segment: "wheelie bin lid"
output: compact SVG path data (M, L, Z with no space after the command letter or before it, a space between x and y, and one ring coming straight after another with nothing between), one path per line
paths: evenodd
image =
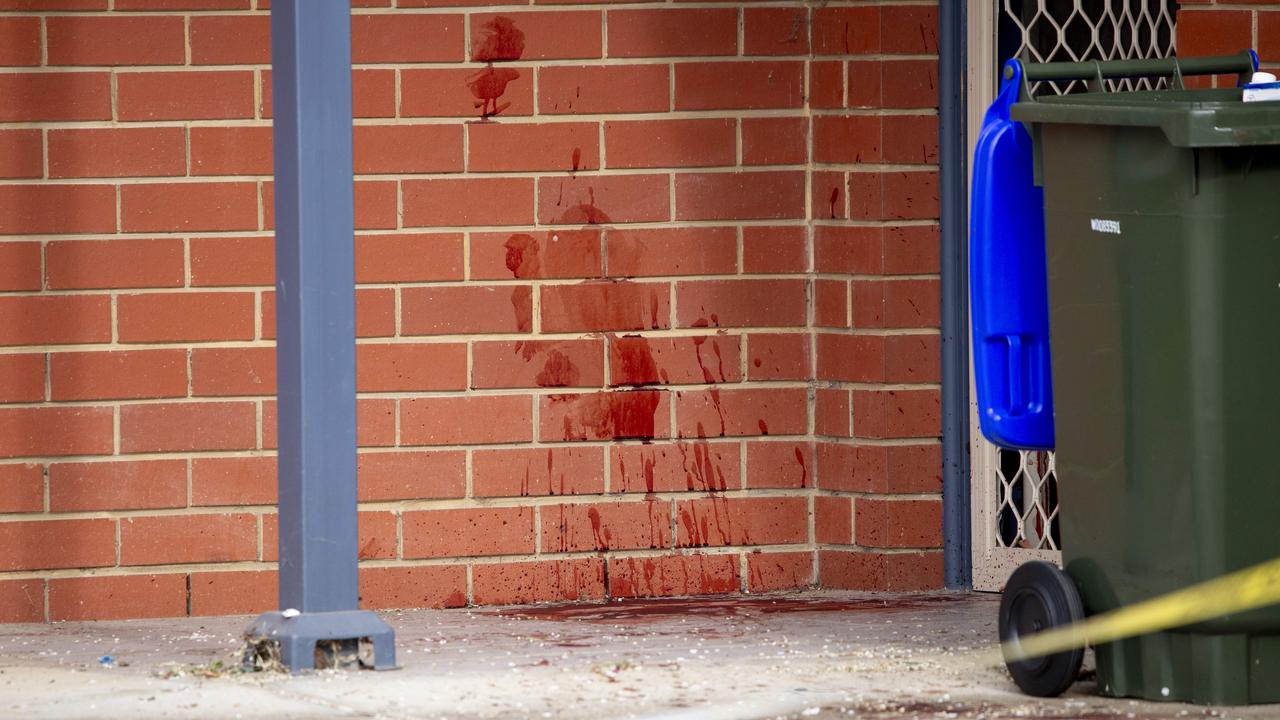
M1065 124L1146 127L1159 128L1174 147L1218 147L1272 145L1280 144L1280 100L1243 102L1243 87L1208 89L1181 89L1182 75L1203 74L1207 71L1236 72L1246 79L1256 66L1256 55L1243 53L1237 56L1109 63L1055 63L1026 66L1023 83L1047 80L1089 79L1093 92L1036 98L1028 91L1023 92L1011 111L1012 119L1029 124ZM1174 88L1148 91L1105 92L1103 78L1138 77L1167 74Z

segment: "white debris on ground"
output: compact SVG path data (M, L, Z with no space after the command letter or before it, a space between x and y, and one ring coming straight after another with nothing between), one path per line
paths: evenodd
M991 654L998 598L978 595L877 595L819 592L787 596L697 599L502 609L392 612L384 615L396 630L399 671L324 671L293 677L280 673L246 671L241 661L247 617L0 626L0 714L26 718L179 717L307 718L314 717L438 718L630 718L660 720L707 720L749 718L1095 718L1279 717L1280 707L1214 708L1099 698L1091 681L1082 681L1061 699L1039 700L1020 695Z

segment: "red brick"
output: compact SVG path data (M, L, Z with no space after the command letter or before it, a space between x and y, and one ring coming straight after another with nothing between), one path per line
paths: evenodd
M852 61L848 65L848 106L856 108L878 108L882 109L929 108L937 107L938 98L937 83L937 62L933 60L905 60L883 61Z
M852 203L852 215L855 220L933 219L939 216L938 173L933 171L919 172L894 172L890 173L856 172L850 174L849 192Z
M815 402L815 434L844 438L851 437L851 421L850 394L848 390L835 388L820 388L816 391Z
M109 0L0 0L0 9L22 11L70 11L107 10ZM246 4L249 0L240 0Z
M175 574L84 577L52 579L48 581L48 621L116 620L156 617L182 617L187 615L187 574Z
M1257 52L1264 58L1264 62L1272 64L1280 60L1280 13L1263 10L1258 13L1257 21L1258 25L1257 33L1258 37Z
M233 571L225 572L191 573L190 578L190 616L207 616L260 613L278 608L278 573L274 571Z
M445 125L408 125L386 126L359 125L354 128L355 173L373 174L447 172L460 172L463 168L463 132L461 127Z
M510 341L478 342L473 344L472 376L471 387L476 388L591 387L600 387L603 383L603 342L597 338L584 340Z
M9 513L40 512L44 509L44 467L37 463L0 463L0 487L4 488L0 495L0 512Z
M543 114L580 114L666 112L670 109L669 72L667 65L632 65L544 67L538 69L538 111Z
M187 395L187 354L185 350L154 350L75 352L54 352L49 358L51 399L57 401L110 400L144 398L182 397Z
M49 486L50 508L52 512L170 508L185 507L187 503L187 462L183 459L133 462L53 463L49 469Z
M122 453L145 452L176 452L198 450L232 450L253 449L256 444L256 412L252 402L187 403L165 403L121 406L120 411L120 449Z
M186 173L186 157L184 130L177 127L158 128L128 128L51 130L48 134L48 154L49 178L160 176L180 176Z
M7 99L0 107L0 122L44 122L110 120L112 116L109 72L43 73L16 73L0 74L0 96Z
M939 444L918 445L868 446L832 445L824 443L820 446L819 459L821 482L824 488L844 491L888 493L937 493L941 487L941 453Z
M93 407L42 407L38 408L0 408L0 458L110 454L113 446L112 413L111 408Z
M849 282L844 280L819 279L814 282L813 290L814 298L814 319L817 326L825 328L847 328L851 326L849 307L850 299L850 291Z
M264 505L276 503L277 489L276 458L271 456L252 456L254 457L192 458L191 481L192 506L243 505Z
M881 51L881 7L862 6L858 7L828 7L815 9L812 16L812 32L813 54L820 55L874 54Z
M111 233L116 231L116 212L115 189L108 185L0 185L0 234L52 234ZM0 85L4 78L0 74Z
M737 11L732 8L699 8L695 9L654 9L616 10L608 12L608 56L613 57L666 57L732 55L737 54Z
M865 547L919 548L936 548L942 545L941 527L942 521L941 501L937 500L913 500L860 497L855 502L856 543Z
M613 557L608 560L609 595L614 598L699 595L737 592L740 588L739 564L738 555L708 555L699 553L688 555L671 555L655 557Z
M190 351L191 391L193 396L268 396L276 394L276 361L274 347L254 347L250 348L195 348Z
M467 604L466 587L466 567L462 565L435 565L416 567L373 567L361 568L359 572L360 607L367 609L462 607Z
M258 228L258 198L255 184L246 182L230 183L198 183L188 183L124 185L121 189L121 225L124 232L165 232L254 230Z
M568 123L512 124L482 123L468 125L468 171L475 172L517 171L571 171L599 169L599 131L596 123Z
M937 327L940 322L940 294L939 281L924 279L905 279L884 281L856 280L853 284L853 326L863 328L924 328Z
M774 333L764 334L748 335L748 352L747 373L750 380L807 380L809 376L809 338L808 334L788 333L778 334Z
M125 518L120 521L120 553L122 565L147 565L204 562L228 562L252 560L257 558L257 519L252 513L139 517Z
M721 62L677 63L675 67L674 110L756 109L799 108L803 104L804 87L804 63L796 61L751 61L747 62Z
M43 176L43 145L42 132L37 129L18 129L14 130L0 130L0 178L39 178ZM0 17L0 24L5 20Z
M424 233L416 234L361 235L355 238L356 283L377 283L461 280L463 276L463 239L460 233Z
M936 335L923 335L891 335L885 337L885 381L895 383L936 383L941 381L940 358L940 337Z
M611 229L607 233L607 261L610 277L733 274L738 270L737 229L730 227L678 227L662 228Z
M388 118L396 116L396 72L390 69L354 69L352 73L352 88L353 116L357 118ZM261 88L259 113L262 118L272 118L272 90L270 70L260 70Z
M0 244L0 291L30 291L42 289L41 250L41 242L7 242Z
M655 120L637 121L611 121L605 123L605 141L608 164L611 168L653 168L719 166L733 166L736 162L736 131L734 119L729 118Z
M814 467L813 446L809 441L792 442L782 441L750 442L746 444L747 488L771 488L800 489L814 486L813 472Z
M1253 13L1247 10L1233 10L1217 8L1179 10L1177 17L1177 54L1182 57L1209 56L1235 54L1252 47Z
M808 537L808 503L804 497L773 498L736 498L711 497L678 502L676 510L678 532L677 547L697 547L731 545L758 545L800 543L806 542Z
M532 304L531 289L527 286L438 286L406 288L401 291L402 333L408 335L454 334L529 332L532 326L531 310Z
M532 402L529 396L479 396L424 398L401 401L401 442L407 445L476 444L508 442L526 442L532 440Z
M473 584L474 600L477 604L490 605L526 604L536 602L575 602L601 600L605 598L605 583L604 562L603 558L581 558L575 559L514 563L486 563L473 565Z
M882 122L881 116L858 115L848 116L823 115L813 118L813 150L815 163L877 163L883 160Z
M748 592L771 592L809 588L814 585L814 554L809 552L779 553L762 553L757 551L747 555L748 571Z
M624 175L616 176L541 177L538 182L538 221L542 224L590 225L629 222L664 221L670 219L669 184L667 175Z
M671 547L671 506L668 501L655 501L576 504L564 504L541 507L541 547L543 552L578 552Z
M670 437L668 393L660 391L623 391L594 393L549 395L539 397L540 419L539 439L546 441L647 439Z
M816 109L832 109L844 107L845 99L845 86L844 63L836 61L811 61L809 65L809 100L810 106Z
M475 178L451 179L407 180L402 183L404 200L404 226L409 227L441 227L475 225L527 225L533 223L534 184L531 178Z
M885 337L880 335L857 335L821 333L817 337L817 375L818 379L851 382L886 382Z
M634 445L614 445L610 447L611 477L611 491L631 493L641 492L722 491L741 487L738 443L681 442L677 443Z
M816 496L814 505L815 519L815 541L822 544L837 544L848 545L853 543L853 499L849 497L835 496Z
M7 550L0 558L0 569L4 571L102 567L115 564L115 519L78 519L74 520L45 520L0 523L0 544Z
M809 16L807 8L801 7L779 8L744 8L744 54L757 56L782 55L808 55Z
M410 499L458 498L464 496L466 488L466 461L464 451L428 451L424 452L365 452L358 455L359 497L361 501L370 502Z
M934 54L938 52L938 41L937 37L938 21L936 8L931 6L909 5L886 5L881 10L881 52L888 54Z
M862 274L881 274L884 270L883 227L818 226L815 230L814 240L815 270L820 273Z
M395 291L390 288L364 288L356 290L356 334L358 338L388 337L396 334L395 323ZM276 332L275 301L274 291L262 292L262 335L264 339L274 339Z
M806 300L803 280L742 279L732 280L684 281L676 285L677 321L679 327L764 327L803 326L806 322Z
M41 345L110 342L111 337L110 301L106 296L77 295L73 296L30 296L0 297L0 345Z
M834 171L814 171L810 173L810 184L815 220L841 220L849 218L848 204L848 173L842 170Z
M603 447L562 446L561 447L478 450L472 453L472 483L474 497L512 497L598 494L604 492Z
M185 10L249 10L249 0L115 0L114 9L118 11L133 11L156 10L170 11ZM265 6L267 0L262 0L261 4Z
M185 61L185 32L183 18L176 16L160 16L138 17L53 16L46 19L48 65L182 65Z
M364 448L379 447L387 447L395 445L396 401L389 399L358 399L356 405L357 441L359 446ZM278 421L275 400L263 401L262 422L263 439L262 448L275 450L277 442Z
M40 19L35 17L0 17L0 66L33 66L41 64L41 36Z
M808 155L808 129L809 121L801 117L793 118L744 118L742 124L743 164L748 165L800 165L806 163ZM821 117L813 119L816 123Z
M181 287L184 283L184 247L180 239L112 239L104 240L50 242L46 249L45 270L48 289L116 289L150 287Z
M190 238L190 263L191 283L192 287L235 286L270 286L274 284L274 242L272 237L211 237L211 238Z
M246 71L184 71L180 72L137 72L119 73L116 77L116 93L119 121L166 120L233 119L253 118L254 112L254 86L253 73Z
M689 173L677 175L675 180L676 200L676 219L683 220L764 219L804 218L805 212L805 177L803 171L782 172Z
M355 14L351 18L352 41L352 61L357 64L374 63L430 62L460 61L464 59L464 37L463 16L450 14Z
M45 355L42 353L0 354L0 402L39 402L45 398Z
M904 116L885 116L883 120L882 141L881 145L884 162L894 164L929 164L938 162L938 117L932 116L902 115Z
M493 43L495 32L490 24L501 17L508 19L523 36L524 46L520 58L526 60L601 58L602 54L601 29L602 23L600 11L541 11L495 14L477 13L470 16L471 60L503 59L500 55L495 59ZM427 14L428 18L439 17Z
M480 117L488 108L482 107L482 101L471 88L481 77L479 70L471 67L461 68L408 68L400 71L401 94L400 107L403 117ZM504 92L497 101L498 113L501 117L526 116L533 114L533 70L502 67L501 71L515 75L507 82Z
M411 344L394 343L362 344L357 347L357 392L412 392L465 389L467 385L467 345L460 343Z
M776 435L803 435L807 429L807 402L805 389L758 389L683 391L676 393L679 438L698 437Z
M541 292L541 328L543 332L572 332L617 331L665 328L669 326L669 291L666 283L638 283L607 281L603 282L587 282L575 285L544 285Z
M36 623L44 621L44 611L45 583L44 579L0 580L0 623Z
M191 174L196 176L219 175L271 175L273 167L272 146L272 129L268 126L245 126L221 127L191 127L190 132L190 152Z
M359 560L380 559L395 559L397 555L397 513L391 512L360 511L358 515L358 556ZM277 554L273 553L272 557L263 559L274 559ZM278 529L275 534L278 538ZM264 547L266 542L264 537Z
M855 436L870 438L882 438L937 437L940 432L940 403L938 390L854 391L853 406Z
M190 36L191 62L195 65L223 65L270 64L270 25L268 16L255 16L235 15L217 16L195 15L190 18Z
M649 338L631 335L610 337L610 385L691 384L737 382L741 380L738 338L718 335L668 338Z
M531 507L483 508L443 510L409 511L403 514L403 542L405 558L441 557L465 557L533 553L535 540L533 522L535 513Z
M120 342L161 342L239 340L252 340L254 336L254 299L250 292L183 292L122 295L117 298L118 332Z
M470 237L471 262L470 279L500 279L598 277L601 273L600 246L600 231L591 228L577 230L563 229L547 231L536 235L529 233L472 233Z
M857 551L839 551L831 550L819 552L819 583L822 587L836 589L894 591L918 591L940 589L943 585L943 558L940 552L882 554Z

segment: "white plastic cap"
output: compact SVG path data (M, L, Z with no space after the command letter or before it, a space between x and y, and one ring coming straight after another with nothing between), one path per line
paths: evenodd
M1251 84L1260 84L1273 83L1277 82L1277 77L1274 73L1258 71L1254 73L1251 80Z

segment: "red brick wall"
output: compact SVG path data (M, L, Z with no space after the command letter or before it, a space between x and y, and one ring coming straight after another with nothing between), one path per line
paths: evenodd
M1257 50L1263 67L1274 71L1280 67L1280 3L1273 0L1180 0L1180 10L1178 16L1178 54L1185 56L1234 54L1248 48ZM1235 77L1215 79L1220 84L1234 84Z
M432 0L362 0L353 17L356 176L362 603L369 608L779 590L810 585L905 590L940 584L935 12L931 2L718 3ZM0 620L49 620L253 612L275 605L273 276L268 15L261 0L0 0L0 549Z

